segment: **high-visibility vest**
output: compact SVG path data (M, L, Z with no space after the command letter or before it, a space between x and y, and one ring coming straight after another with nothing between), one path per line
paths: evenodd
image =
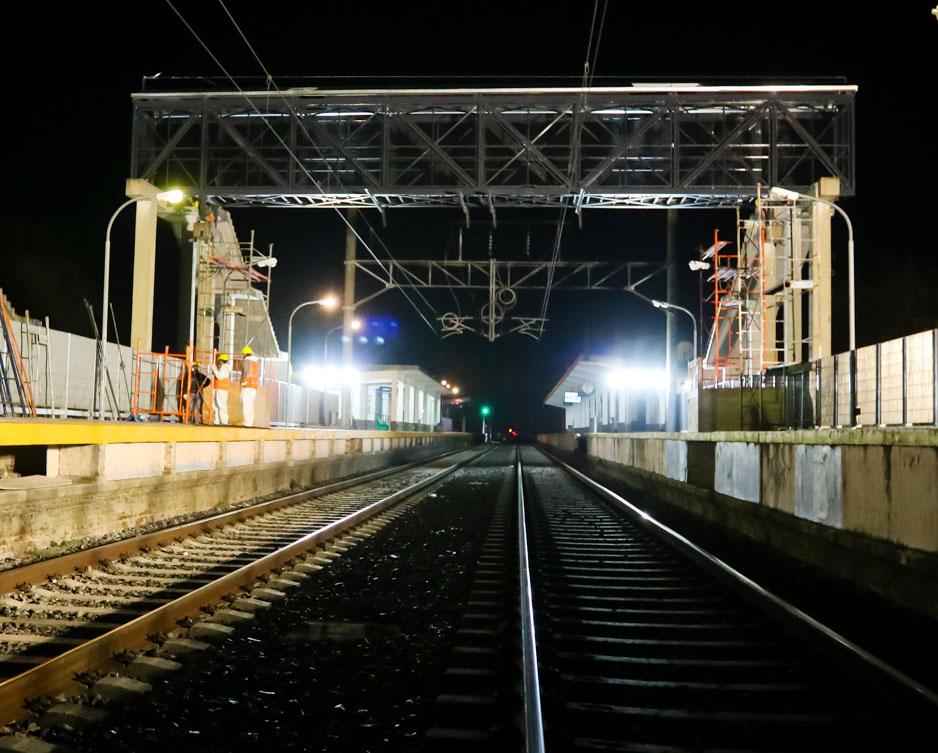
M241 375L241 384L242 388L257 388L259 384L259 362L256 358L246 357L243 361Z
M231 372L230 366L227 363L222 366L213 368L213 388L216 390L222 390L226 391L230 390L231 382L230 378Z

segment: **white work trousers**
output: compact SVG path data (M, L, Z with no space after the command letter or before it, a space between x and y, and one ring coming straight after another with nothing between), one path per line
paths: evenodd
M217 425L227 425L229 420L228 417L228 398L229 394L228 390L218 389L213 389L213 423Z
M257 392L257 388L242 388L241 392L242 408L244 426L253 426L254 422L255 404L255 400Z

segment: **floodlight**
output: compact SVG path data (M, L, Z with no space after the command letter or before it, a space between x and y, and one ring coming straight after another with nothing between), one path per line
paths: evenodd
M159 200L169 204L177 204L183 201L185 194L181 189L172 189L155 194L158 200Z
M783 201L796 201L803 196L798 192L776 186L771 188L770 189L769 193L772 198Z

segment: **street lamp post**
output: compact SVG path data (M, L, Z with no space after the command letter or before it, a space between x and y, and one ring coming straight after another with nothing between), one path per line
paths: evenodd
M689 316L693 324L694 341L694 356L695 368L698 357L698 329L697 320L691 311L678 305L663 301L652 299L652 304L657 308L664 310L677 310L682 312Z
M292 336L293 320L297 312L303 308L314 305L321 305L327 309L334 309L338 304L337 298L330 295L323 298L309 301L300 304L294 308L290 315L288 323L288 336L287 349L288 371L288 383L292 383Z
M691 311L681 306L660 300L652 299L651 302L657 308L664 310L677 310L682 312L689 316L693 324L694 362L695 388L697 384L698 366L698 330L696 318ZM668 376L668 387L669 391L674 390L674 383L671 379L670 373Z
M153 200L162 201L168 204L177 204L183 200L185 194L177 188L172 190L131 198L120 205L113 213L107 225L104 254L104 271L102 305L101 350L98 355L99 373L98 393L99 419L104 420L104 388L107 372L107 348L109 300L109 276L111 241L111 230L117 217L124 208L144 200Z
M852 222L846 212L834 202L828 200L779 187L772 187L769 192L771 197L778 200L789 201L805 200L822 204L831 208L842 216L846 223L848 232L848 276L849 300L848 304L849 314L849 349L852 353L856 349L855 306L854 239Z

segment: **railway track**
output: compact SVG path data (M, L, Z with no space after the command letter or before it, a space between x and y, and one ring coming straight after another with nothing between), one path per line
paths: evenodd
M439 694L426 748L432 751L621 751L634 753L933 750L938 706L937 696L775 597L597 483L532 447L523 447L505 467L505 477ZM406 507L398 504L479 455L467 453L294 495L174 529L0 575L0 587L29 581L0 600L0 667L16 673L0 683L0 712L6 720L25 716L27 698L79 692L108 693L108 673L144 678L154 662L186 652L190 643L244 621ZM69 703L56 703L44 713L66 720Z
M114 655L153 646L150 637L171 631L174 637L159 650L161 656L182 654L198 645L198 641L231 631L233 625L246 620L366 536L396 513L391 507L434 484L479 456L479 451L463 451L295 494L198 521L0 573L0 725L28 717L31 698L79 692L85 688L76 679L100 676L121 667ZM160 666L152 661L144 669Z
M532 447L520 448L515 471L515 513L510 536L500 535L501 590L511 587L514 672L512 702L503 689L496 713L479 713L497 667L492 651L485 675L450 666L438 703L437 724L427 736L432 749L518 750L518 737L507 733L506 724L521 732L525 751L619 751L637 753L780 751L837 751L934 750L938 716L938 696L789 605L589 478ZM469 647L480 638L470 630L479 616L468 610L462 642ZM502 611L492 602L489 620L494 625ZM489 550L479 576L496 558ZM516 568L510 579L504 573L506 561ZM456 716L454 706L477 711Z

